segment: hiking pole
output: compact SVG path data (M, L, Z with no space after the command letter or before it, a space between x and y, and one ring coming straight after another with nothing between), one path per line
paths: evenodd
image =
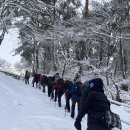
M130 123L123 120L120 121L130 126Z
M52 101L53 97L52 98L53 93L51 91L50 98L50 103Z
M54 106L55 108L56 106L56 100Z
M65 112L64 116L66 117L66 109L65 107Z
M50 98L50 103L52 100L50 96Z
M50 103L52 100L52 94L50 94Z

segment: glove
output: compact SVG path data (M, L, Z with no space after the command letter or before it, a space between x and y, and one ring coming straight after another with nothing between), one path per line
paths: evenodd
M77 130L81 130L81 123L79 121L75 121L74 125Z

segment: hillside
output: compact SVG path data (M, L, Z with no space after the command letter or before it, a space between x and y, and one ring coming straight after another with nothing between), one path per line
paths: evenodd
M11 77L7 76L4 74L0 73L0 116L0 129L3 130L75 130L74 126L73 125L75 120L70 118L70 114L68 113L65 114L64 107L64 97L63 95L62 102L62 107L60 108L53 102L47 97L47 94L44 94L38 89L31 87L31 85L25 85L23 81L14 79ZM130 127L127 123L129 123L130 125L130 108L124 106L120 106L112 105L111 107L113 111L119 114L121 118L123 126L123 130L130 130ZM87 118L84 118L82 122L82 126L83 130L85 130L87 126L86 127Z

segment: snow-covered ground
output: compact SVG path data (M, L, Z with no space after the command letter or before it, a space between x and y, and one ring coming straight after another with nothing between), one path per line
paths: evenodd
M0 74L0 130L75 130L74 125L73 125L75 120L70 118L70 113L66 113L66 115L65 116L64 106L64 102L61 108L58 107L54 102L50 102L50 100L47 96L47 94L44 94L38 89L31 87L31 85L25 85L23 81L17 80L5 75L1 73ZM126 122L130 124L130 108L128 108L121 106L112 105L112 111L113 111L119 114L121 118L125 123L122 123L123 127L123 130L130 130L130 126L126 124ZM86 130L87 125L86 121L87 122L86 118L83 118L82 125L82 130ZM61 100L64 101L64 99Z

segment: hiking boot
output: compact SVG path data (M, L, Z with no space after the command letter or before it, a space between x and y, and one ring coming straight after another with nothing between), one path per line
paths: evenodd
M74 118L74 114L71 114L71 118Z
M69 113L70 113L70 110L66 107L64 107L65 111Z
M67 110L68 113L70 113L70 110Z
M55 102L58 100L54 99L54 103ZM52 97L52 99L53 99L53 98Z

